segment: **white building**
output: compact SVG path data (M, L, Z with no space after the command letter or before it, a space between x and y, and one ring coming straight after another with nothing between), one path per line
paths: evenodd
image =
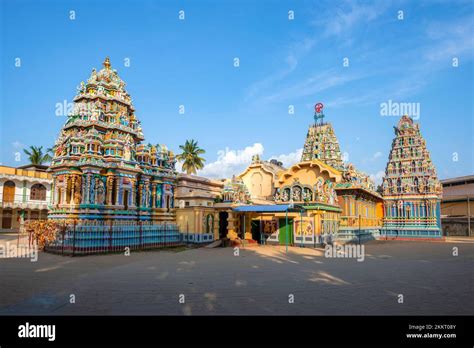
M47 166L27 165L17 168L5 166L0 166L0 232L13 232L18 231L21 220L47 219L48 210L48 206L51 202L51 195L52 179L50 174L46 172Z

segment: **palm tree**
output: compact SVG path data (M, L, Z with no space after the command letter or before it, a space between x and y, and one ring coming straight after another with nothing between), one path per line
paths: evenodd
M176 156L177 160L181 161L183 162L182 166L182 170L189 174L196 174L197 170L202 169L204 166L205 159L199 156L200 155L205 153L205 150L198 147L198 143L194 140L186 140L185 145L180 145L179 147L182 151L182 153Z
M31 164L38 165L42 165L43 163L51 161L52 158L49 153L48 154L49 150L45 153L43 153L43 147L41 146L38 147L34 146L30 146L30 150L26 150L26 149L23 150L26 155L28 155Z

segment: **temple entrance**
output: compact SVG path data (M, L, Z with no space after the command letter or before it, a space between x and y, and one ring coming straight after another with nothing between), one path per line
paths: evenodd
M282 245L292 245L293 243L293 219L288 219L288 229L287 227L285 218L281 218L280 220L279 218L279 244Z
M219 238L222 239L222 238L226 238L227 234L228 220L228 212L220 212L219 215Z
M264 244L263 238L264 240L264 238L262 230L263 226L262 227L262 222L259 220L252 220L251 223L251 227L252 239L258 242L258 244Z

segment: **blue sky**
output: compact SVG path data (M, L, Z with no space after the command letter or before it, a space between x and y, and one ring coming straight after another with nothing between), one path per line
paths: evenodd
M229 176L244 169L253 154L259 153L263 159L278 158L288 165L298 161L315 102L324 102L326 119L332 122L343 152L347 153L349 161L379 181L385 168L398 117L381 115L380 104L389 101L419 103L421 129L441 179L474 173L473 135L474 131L474 9L472 1L347 1L116 1L7 1L1 1L0 163L15 166L28 163L24 155L17 162L14 154L27 145L52 146L66 118L55 116L56 104L71 101L80 82L88 78L93 67L100 68L105 56L110 56L112 65L127 84L148 142L167 144L174 152L187 139L195 138L206 151L207 166L200 174L217 177ZM178 19L179 10L184 10L185 20ZM240 67L234 67L234 58L240 58ZM179 105L185 105L185 114L179 114ZM289 105L294 105L295 114L288 114ZM289 20L288 11L294 11L294 20ZM15 67L16 58L21 58L21 67ZM70 20L70 11L75 11L75 20ZM349 66L343 66L344 58L348 58ZM130 60L130 67L124 66L126 58ZM452 67L455 57L459 66Z

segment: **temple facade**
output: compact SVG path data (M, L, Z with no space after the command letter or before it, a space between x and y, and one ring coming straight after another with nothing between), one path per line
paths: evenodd
M216 200L221 196L224 185L223 181L210 179L194 175L179 173L178 177L175 195L175 199L177 203L176 215L178 227L182 234L183 239L188 243L207 243L219 239L219 214L215 207Z
M233 180L233 186L223 193L227 198L227 202L233 204L231 213L232 219L227 237L231 239L255 240L262 244L267 243L295 245L314 245L337 239L344 241L363 241L378 238L383 220L382 197L375 191L374 184L367 175L357 170L352 163L345 164L342 158L339 143L331 124L323 122L322 103L317 103L315 109L315 122L309 126L300 162L286 169L276 160L264 161L255 155L247 169Z
M87 82L81 82L74 100L74 107L60 133L54 147L54 156L50 168L53 179L53 200L49 217L53 219L78 220L135 220L159 222L175 222L174 193L176 183L175 160L173 153L163 145L145 144L140 122L136 117L132 99L125 89L125 84L112 67L109 58L105 58L102 69L97 72L94 68Z
M384 224L384 232L387 237L408 238L438 238L442 236L440 228L440 202L442 194L442 187L437 178L436 171L426 146L426 142L422 136L418 125L410 117L405 115L394 128L395 132L383 182L384 212L385 217Z

